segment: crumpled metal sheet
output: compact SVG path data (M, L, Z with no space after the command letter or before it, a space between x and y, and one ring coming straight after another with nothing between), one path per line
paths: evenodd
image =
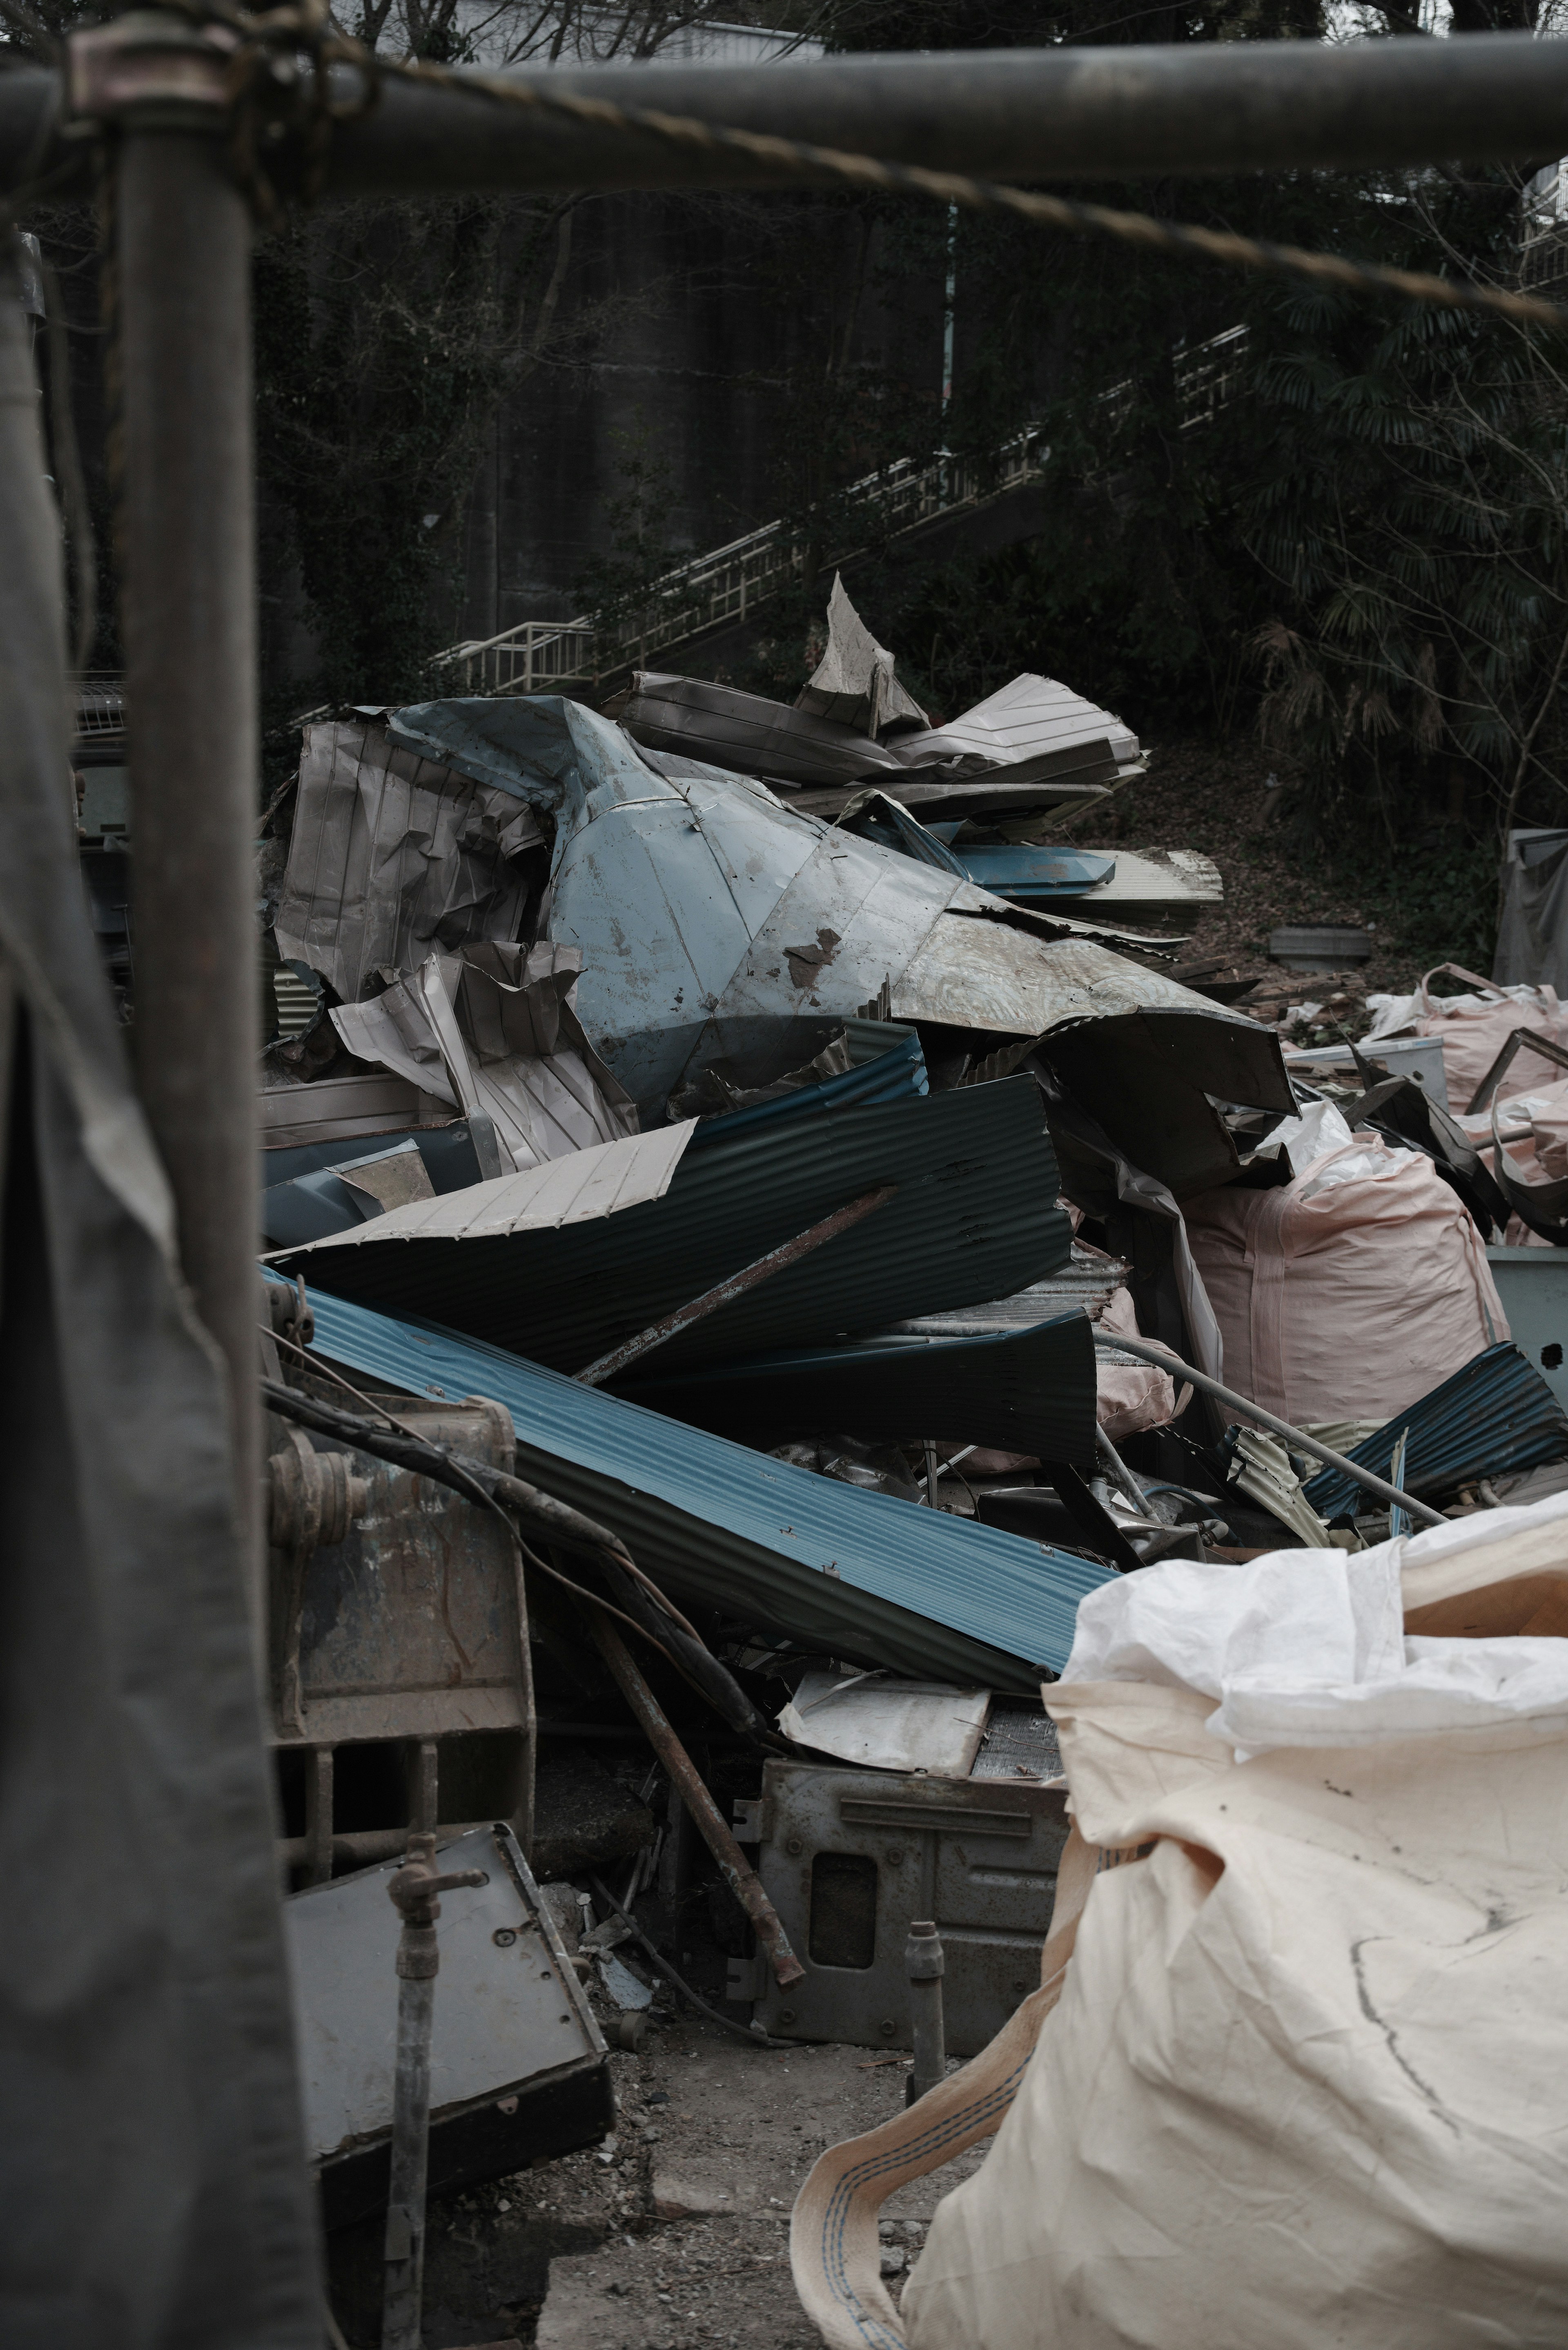
M519 1473L619 1534L636 1559L680 1605L706 1607L818 1651L922 1679L1037 1694L1039 1668L1059 1673L1071 1647L1079 1599L1112 1579L1110 1570L1078 1555L856 1487L732 1443L431 1324L369 1311L311 1289L317 1353L415 1395L493 1397L510 1411L517 1436Z
M590 1045L575 1009L574 995L582 963L578 949L546 942L530 949L495 941L475 941L451 957L434 953L369 1002L337 1006L329 1015L345 1045L361 1059L375 1061L494 1126L504 1172L520 1170L638 1131L638 1116L629 1097Z
M715 1061L748 1067L755 1084L768 1083L817 1046L823 1018L852 1015L891 981L891 1016L1034 1037L1061 1019L1155 1003L1222 1018L1205 1000L1086 940L1045 938L1044 918L1023 916L970 883L799 815L761 785L683 759L660 774L620 729L573 702L544 696L508 701L474 698L403 708L390 721L395 738L486 781L500 779L555 814L557 827L548 927L554 939L580 947L585 964L577 999L582 1024L646 1118L659 1115L669 1095ZM1262 1053L1278 1053L1252 1024L1244 1024Z
M289 856L274 928L283 959L302 961L327 978L344 1002L356 1002L379 969L410 970L432 948L480 938L514 939L527 899L525 879L513 860L545 837L531 807L504 776L480 784L393 742L381 723L336 723L306 728Z
M945 1437L1093 1469L1096 1464L1096 1364L1089 1318L1079 1310L1015 1329L952 1336L887 1331L840 1345L775 1351L685 1374L664 1375L650 1356L645 1376L617 1380L613 1390L670 1417L742 1440L820 1435L849 1428L861 1439L909 1441L940 1430Z
M637 672L626 700L610 707L633 739L656 750L698 757L713 766L785 784L832 785L881 771L898 773L898 761L870 736L806 707L795 708L733 688L676 675Z
M1072 774L1085 781L1107 782L1140 758L1138 740L1120 720L1055 681L1025 672L942 728L898 736L888 747L898 763L916 769L939 764L953 777L1006 770L1011 780L1022 782Z
M867 1106L812 1108L810 1092L796 1096L787 1116L688 1149L664 1194L610 1216L555 1230L481 1227L460 1240L441 1237L442 1200L396 1211L283 1259L286 1268L383 1310L419 1315L574 1373L865 1194L892 1184L895 1195L848 1228L684 1329L659 1348L659 1366L673 1368L780 1346L807 1345L1040 1280L1069 1259L1070 1222L1054 1204L1059 1180L1038 1087L1026 1076L994 1084ZM569 1181L590 1161L652 1148L658 1132L560 1161L514 1182Z
M828 641L821 662L796 699L795 707L850 727L862 735L877 738L885 727L909 725L929 732L927 715L896 680L894 655L879 644L864 626L836 573L827 609Z

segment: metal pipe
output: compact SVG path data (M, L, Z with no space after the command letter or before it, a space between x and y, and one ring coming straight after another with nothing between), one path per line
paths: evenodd
M771 62L765 69L670 63L563 69L514 77L553 88L909 162L1012 180L1087 181L1324 168L1357 170L1455 161L1536 162L1559 154L1568 113L1568 44L1505 33L1424 41L1220 43L861 56ZM335 130L326 187L336 195L524 189L778 186L799 183L795 175L760 159L704 154L665 140L469 99L456 91L388 77L370 112ZM89 142L63 139L60 77L26 67L0 78L0 187L49 173L52 195L89 194L94 166ZM352 68L335 69L337 94L351 100L360 78Z
M764 69L653 63L517 74L545 88L894 160L1009 180L1098 180L1284 170L1555 158L1568 117L1568 54L1563 44L1502 33L1446 40L1320 46L1304 42L1243 42L836 57L830 60L776 60ZM473 100L435 86L387 78L374 109L336 131L327 186L334 193L440 192L495 187L763 187L801 183L796 174L762 159L703 153L666 140Z
M435 1929L441 1891L485 1884L484 1870L436 1871L434 1834L410 1835L407 1862L391 1879L387 1890L402 1920L396 1958L399 1996L388 2214L385 2232L382 2350L422 2350L421 2309L427 2185L431 2043L439 1950Z
M910 1921L906 1947L906 1970L909 1990L913 2067L906 2085L906 2105L911 2105L947 2077L943 2005L944 1951L934 1921Z
M1392 1508L1401 1508L1424 1525L1441 1526L1450 1523L1438 1513L1330 1448L1175 1357L1169 1350L1126 1337L1122 1333L1105 1336L1097 1330L1093 1333L1095 1344L1106 1350L1127 1352L1180 1377L1286 1440L1291 1446L1344 1472Z
M257 1243L256 1075L260 1029L252 842L257 807L249 213L229 171L221 114L214 130L140 127L132 115L120 142L116 190L119 354L123 400L123 585L131 809L137 1085L174 1193L182 1264L199 1315L228 1366L237 1509L259 1617L259 1469L254 1253Z
M752 1923L782 1989L803 1978L805 1970L794 1955L780 1918L693 1764L603 1609L594 1608L590 1618L594 1638L611 1671L712 1855L725 1880Z

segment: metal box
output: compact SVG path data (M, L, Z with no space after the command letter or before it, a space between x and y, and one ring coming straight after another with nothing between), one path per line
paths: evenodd
M1558 1401L1568 1409L1568 1252L1547 1246L1523 1247L1488 1246L1487 1258L1515 1345L1546 1381Z
M500 1824L462 1835L440 1848L443 1867L483 1869L486 1884L441 1895L431 2069L430 2186L432 2192L477 2183L596 2142L612 2126L615 2108L606 2046L556 1929L508 1826ZM387 1890L400 1858L295 1894L283 1906L296 2007L308 2150L319 2171L326 2225L334 2229L383 2209L387 2200L398 1995L394 1967L400 1920Z
M769 1761L760 1800L737 1806L737 1835L759 1845L758 1871L807 1974L783 1992L761 1960L741 1961L732 1968L731 1996L753 1999L755 2020L779 2037L909 2049L912 2040L903 1950L911 1919L935 1920L945 1955L944 2018L949 2053L970 2055L986 2045L1039 1980L1040 1951L1050 1927L1058 1861L1068 1833L1064 1788L1012 1777L940 1778Z

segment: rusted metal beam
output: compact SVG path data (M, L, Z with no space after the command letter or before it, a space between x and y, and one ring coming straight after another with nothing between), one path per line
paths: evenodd
M637 1359L811 1253L862 1220L896 1195L896 1185L884 1185L863 1195L732 1275L719 1284L627 1340L574 1375L580 1383L598 1386Z
M597 1645L718 1865L723 1877L752 1924L782 1989L802 1979L805 1970L794 1953L781 1920L692 1762L604 1611L594 1609L590 1624Z

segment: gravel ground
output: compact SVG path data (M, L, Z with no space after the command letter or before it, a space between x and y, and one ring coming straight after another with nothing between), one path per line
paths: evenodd
M679 2021L653 2030L639 2054L612 2054L618 2120L611 2140L431 2207L423 2333L428 2350L509 2342L558 2350L818 2350L817 2337L800 2312L788 2269L788 2214L810 2166L824 2147L871 2127L901 2107L907 2067L857 2046L803 2046L783 2054L754 2048L707 2023ZM351 2350L369 2350L379 2340L379 2223L333 2239L331 2259L334 2309ZM883 2230L888 2288L897 2296L941 2193L980 2167L983 2147L889 2199Z

